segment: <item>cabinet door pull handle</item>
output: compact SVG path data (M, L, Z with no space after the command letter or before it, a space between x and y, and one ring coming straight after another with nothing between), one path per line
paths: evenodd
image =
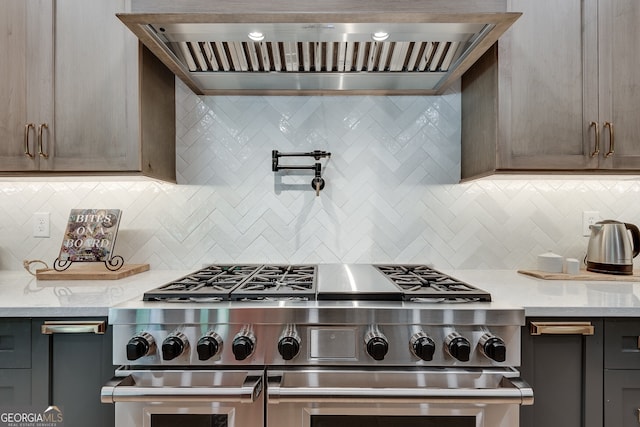
M42 123L38 128L38 145L39 155L45 159L49 157L48 154L44 153L43 148L43 129L48 129L48 124L44 123Z
M608 128L610 141L609 149L607 153L606 152L605 157L609 157L613 155L614 153L614 133L613 124L610 122L604 122L604 128Z
M74 334L83 333L104 334L106 329L105 321L45 321L41 327L41 333L46 335L57 334Z
M545 335L594 335L594 328L591 322L530 322L530 333L532 336Z
M589 126L595 128L595 144L594 151L591 153L591 157L595 157L599 154L600 148L600 135L599 124L596 122L592 121Z
M35 125L32 123L30 123L25 125L24 138L24 153L27 157L31 158L35 157L30 153L29 146L29 137L30 129L34 129L35 131Z

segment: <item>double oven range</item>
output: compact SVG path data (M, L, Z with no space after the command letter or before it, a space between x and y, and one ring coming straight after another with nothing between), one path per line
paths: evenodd
M490 294L423 265L322 264L318 265L212 265L146 293L142 301L131 301L110 310L109 321L113 328L115 376L102 390L102 402L115 404L117 427L250 427L358 427L363 426L512 427L519 426L519 407L533 403L533 390L519 377L520 351L520 329L524 322L524 311L492 303Z

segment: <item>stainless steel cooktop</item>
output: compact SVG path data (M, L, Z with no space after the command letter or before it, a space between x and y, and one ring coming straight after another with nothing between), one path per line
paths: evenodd
M282 265L271 264L263 265L248 264L244 265L211 265L145 293L143 300L148 301L189 302L244 301L284 301L346 300L355 301L371 300L378 301L451 302L466 302L491 301L491 294L425 265L395 264L376 265L362 264Z

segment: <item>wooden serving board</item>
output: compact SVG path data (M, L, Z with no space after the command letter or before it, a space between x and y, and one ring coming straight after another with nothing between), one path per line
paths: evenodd
M568 280L591 281L613 281L636 282L640 282L640 273L634 273L631 275L620 275L597 273L584 270L580 270L578 274L574 275L563 273L552 273L535 270L518 270L518 273L546 280Z
M92 263L85 265L79 264L73 265L64 271L57 271L53 269L40 269L36 270L36 278L39 280L116 280L149 270L149 264L126 264L116 271L109 271L103 263Z

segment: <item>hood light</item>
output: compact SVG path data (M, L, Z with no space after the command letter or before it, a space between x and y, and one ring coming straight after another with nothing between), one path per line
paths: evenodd
M384 41L388 39L389 37L389 33L385 32L377 32L372 34L372 39L375 41Z
M248 34L248 37L252 40L258 42L256 41L260 41L264 40L265 37L263 33L259 32L252 32Z

